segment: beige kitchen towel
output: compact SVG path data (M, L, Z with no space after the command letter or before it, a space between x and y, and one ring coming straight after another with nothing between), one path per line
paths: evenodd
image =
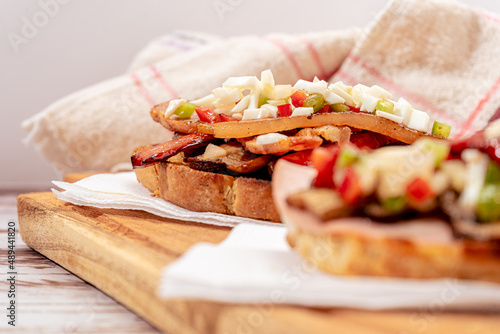
M106 171L121 163L130 162L131 151L137 146L166 141L172 135L149 117L149 110L153 105L177 97L193 99L205 96L231 76L250 75L260 75L261 71L271 68L278 83L293 83L300 78L311 79L315 76L328 79L348 55L361 33L356 29L342 31L329 31L299 35L284 35L250 36L222 39L202 34L183 33L169 35L160 44L154 43L140 53L131 66L133 71L90 87L59 100L22 124L28 133L27 141L34 143L37 149L62 173L85 171Z
M498 109L500 105L500 18L492 14L476 9L472 9L454 1L417 0L391 1L386 8L371 25L333 78L349 84L363 83L367 85L377 84L383 86L398 97L402 96L417 108L428 112L433 120L437 119L452 125L452 136L461 137L483 128L489 121L500 116Z

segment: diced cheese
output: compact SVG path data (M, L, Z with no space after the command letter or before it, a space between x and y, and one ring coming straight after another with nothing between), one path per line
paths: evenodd
M329 86L328 89L332 92L343 98L345 101L344 103L349 106L355 106L354 100L353 99L351 95L341 88L340 89L341 86L339 85L333 84Z
M243 115L241 114L243 113L235 113L231 115L232 117L238 120L242 120Z
M183 99L177 99L175 100L171 100L169 103L167 108L166 109L164 114L165 118L168 118L174 114L178 107L187 102L187 100Z
M221 98L228 94L228 89L221 87L217 87L219 88L215 88L212 92L215 98Z
M410 103L403 98L399 98L399 99L394 105L394 114L399 115L403 117L403 122L404 124L408 124L410 119L413 108Z
M328 86L328 83L326 81L322 80L320 80L316 75L313 80L313 84L314 83L320 84L326 87Z
M297 82L293 87L296 89L300 89L306 91L310 93L315 93L319 94L324 95L326 90L326 86L319 82L317 83L310 82L301 79L297 81Z
M291 117L298 116L308 116L313 114L314 110L312 107L298 107L293 110Z
M272 112L268 109L256 108L258 109L246 109L243 113L242 121L243 120L255 119L268 118L273 118L275 117Z
M479 199L480 192L484 184L489 163L489 159L487 155L474 149L467 149L462 152L461 158L466 162L466 169L464 187L459 199L460 205L464 208L472 211L476 209Z
M353 101L354 102L356 107L359 108L361 107L361 96L366 94L366 91L370 88L366 86L361 84L358 84L353 87L350 94L351 94Z
M363 111L370 112L370 113L374 112L377 104L379 100L378 98L371 95L365 93L361 93L359 96L361 104L360 105L360 110Z
M203 155L202 156L203 159L210 159L222 157L227 156L228 154L227 150L216 145L212 144L208 144Z
M240 100L243 96L240 90L236 88L235 88L226 92L226 94L213 102L213 106L217 108L218 108L235 103Z
M404 117L393 114L378 110L376 110L376 115L393 121L397 123L401 123L403 122L403 118Z
M275 118L277 117L277 113L278 109L276 106L269 104L264 104L266 105L262 105L261 108L264 111L262 112L266 112L266 111Z
M260 94L257 92L253 92L255 93L250 94L250 99L249 103L247 107L249 109L258 109L259 107L259 102Z
M275 87L275 81L272 73L270 69L261 72L261 84L264 86Z
M239 113L246 109L247 109L248 106L250 102L251 97L252 96L249 95L245 96L237 103L235 107L232 108L231 112L234 113Z
M241 89L249 89L255 91L259 91L262 89L262 85L258 78L254 76L243 76L239 77L231 77L226 80L223 84L223 87L229 88L233 88L237 87Z
M216 98L215 98L214 94L210 94L206 96L196 100L193 100L190 102L198 106L209 107L210 107L213 102L214 102Z
M345 102L345 99L338 95L334 93L329 90L326 90L325 93L325 100L328 104L343 103Z
M267 103L275 106L286 104L286 101L283 99L279 99L281 100L268 100Z
M290 85L276 85L274 88L274 99L277 100L283 99L292 95L292 86Z
M429 124L430 118L428 114L424 112L419 110L413 109L410 116L408 123L404 125L406 125L410 128L423 132L427 132Z
M388 91L377 85L372 85L367 91L367 93L371 95L380 99L392 99L392 94Z
M256 144L260 145L273 144L280 141L288 138L287 136L282 134L276 133L268 133L268 134L257 136L256 140Z

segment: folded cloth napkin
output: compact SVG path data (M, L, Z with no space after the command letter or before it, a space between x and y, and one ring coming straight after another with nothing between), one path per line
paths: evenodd
M74 183L52 181L56 186L64 190L63 192L53 189L53 193L60 199L64 201L79 205L91 206L101 208L125 209L142 210L163 217L187 221L198 222L208 224L233 227L240 223L248 223L260 225L276 225L276 223L209 212L195 212L177 206L160 198L152 197L150 191L137 182L134 172L124 172L113 174L97 174Z
M290 249L285 240L286 228L280 225L264 226L241 224L232 230L229 236L219 244L200 243L191 248L175 262L167 266L163 271L158 291L160 297L167 298L206 299L231 303L292 304L317 307L348 307L368 309L421 308L431 310L458 309L475 309L496 310L500 309L500 285L481 282L452 279L417 280L411 279L356 277L341 277L324 274L302 259Z
M348 55L360 33L356 28L351 30L292 35L245 36L236 38L222 39L200 33L174 33L163 37L150 44L136 58L131 66L132 72L106 81L72 94L54 103L38 114L24 122L23 126L28 133L27 141L34 143L39 152L61 172L108 171L117 164L130 161L131 152L138 146L167 141L172 134L150 119L149 111L153 105L177 97L193 99L205 96L231 76L258 75L265 69L272 69L277 83L292 83L301 78L311 79L315 76L328 79Z
M378 84L392 91L396 97L403 96L415 106L428 112L432 118L452 124L452 136L460 137L482 128L490 121L500 117L500 62L496 61L500 50L500 18L492 14L466 7L456 2L432 0L393 0L363 33L356 29L295 35L246 36L226 39L202 33L175 32L155 40L137 55L130 67L131 72L64 97L22 124L28 133L28 139L60 172L105 171L120 163L127 162L131 151L137 146L168 140L172 134L150 120L148 111L152 105L179 96L190 99L204 96L230 76L243 75L258 75L263 69L272 68L278 83L294 83L298 78L311 79L315 76L332 80L342 80L349 84L363 83L367 85Z
M453 1L419 0L390 1L387 7L370 26L332 79L341 80L348 84L362 83L366 85L377 84L393 92L396 98L403 97L418 109L428 112L433 120L441 120L452 125L452 136L461 137L483 128L492 120L500 117L500 64L497 59L500 52L500 18L495 15L470 8Z

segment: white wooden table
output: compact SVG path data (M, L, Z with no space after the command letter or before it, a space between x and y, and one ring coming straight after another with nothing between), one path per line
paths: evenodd
M6 311L1 311L0 324L0 333L18 332L23 333L160 333L139 317L98 290L27 246L22 240L17 230L16 241L16 269L17 273L16 292L16 327L9 326L7 322ZM8 305L8 298L7 293L9 284L6 280L8 271L7 262L7 225L9 221L17 221L16 198L18 193L10 192L0 192L0 256L1 260L0 279L0 309L5 310Z

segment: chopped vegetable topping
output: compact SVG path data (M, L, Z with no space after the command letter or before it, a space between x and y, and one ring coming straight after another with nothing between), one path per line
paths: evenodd
M445 123L442 123L435 121L432 128L432 134L442 137L447 138L449 137L451 130L451 126Z

